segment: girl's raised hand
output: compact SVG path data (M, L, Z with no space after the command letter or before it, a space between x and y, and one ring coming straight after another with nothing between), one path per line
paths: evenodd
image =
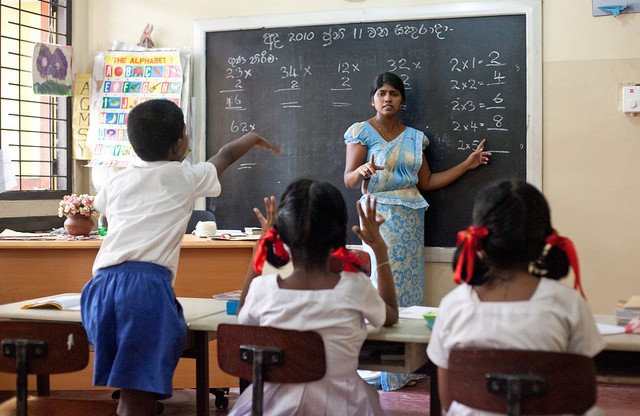
M375 249L376 248L386 248L386 244L380 233L379 229L380 225L386 220L381 215L377 214L377 198L367 194L364 205L366 206L364 210L361 203L357 201L357 209L360 220L360 226L354 225L352 229L356 235L362 239L364 243Z
M265 197L264 199L266 218L257 207L254 207L253 210L257 217L260 222L263 234L268 230L274 226L277 207L276 200L274 196L269 197Z

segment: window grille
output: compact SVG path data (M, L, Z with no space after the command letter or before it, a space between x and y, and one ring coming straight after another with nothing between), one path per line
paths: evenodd
M32 85L32 52L36 42L71 45L71 0L1 0L0 17L1 28L0 41L0 149L8 155L18 186L0 194L0 199L52 199L62 197L71 187L72 158L71 147L71 97L42 96L34 94Z

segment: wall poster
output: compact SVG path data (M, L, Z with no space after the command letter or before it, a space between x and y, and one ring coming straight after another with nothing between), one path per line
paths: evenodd
M94 80L90 116L90 125L88 141L92 150L92 158L88 166L126 167L136 156L128 140L126 129L126 122L129 111L137 104L152 99L165 99L173 101L187 114L186 88L184 75L188 66L188 57L183 60L184 56L179 49L147 49L142 51L111 50L97 56L94 65Z

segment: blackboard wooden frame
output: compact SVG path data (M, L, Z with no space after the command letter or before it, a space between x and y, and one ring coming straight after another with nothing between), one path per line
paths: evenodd
M205 80L206 66L206 37L209 32L267 28L307 26L405 20L512 15L524 15L526 23L526 111L527 118L526 135L526 180L542 190L542 77L541 54L541 0L517 0L511 1L443 4L386 8L356 9L325 12L312 12L195 20L194 25L194 92L191 134L195 161L205 160L206 148L206 84ZM427 261L450 261L453 249L449 247L426 247ZM199 201L200 206L204 206L204 202Z

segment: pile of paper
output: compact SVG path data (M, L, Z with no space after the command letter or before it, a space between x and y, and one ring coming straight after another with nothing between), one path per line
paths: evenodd
M625 302L623 301L619 301L615 312L617 323L620 325L625 325L632 319L636 317L640 316L640 295L635 295Z

